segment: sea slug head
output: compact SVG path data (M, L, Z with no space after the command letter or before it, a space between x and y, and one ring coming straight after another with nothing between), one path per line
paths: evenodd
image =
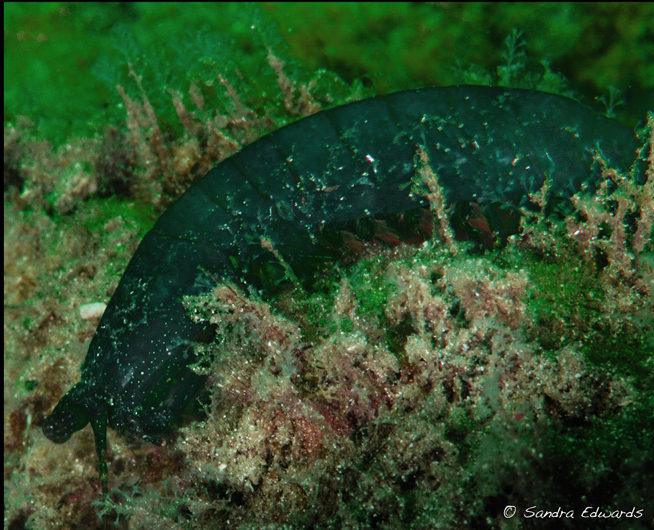
M78 384L63 396L51 414L45 419L42 429L45 436L52 441L56 443L64 443L71 437L73 433L83 428L89 423L90 415L84 399L86 393L83 388Z

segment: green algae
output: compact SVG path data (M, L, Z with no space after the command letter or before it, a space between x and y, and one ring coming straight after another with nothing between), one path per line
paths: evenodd
M451 65L459 63L465 72L472 63L481 66L481 71L494 72L503 52L502 39L518 27L528 38L529 56L549 60L552 70L564 73L575 91L608 95L610 86L631 87L626 99L633 122L643 119L637 108L651 98L654 50L648 40L647 22L652 16L652 4L562 4L555 6L520 4L450 4L440 7L428 4L354 4L348 5L272 3L259 6L234 3L211 4L139 3L118 4L58 2L31 4L5 2L5 78L5 123L22 115L38 121L40 137L59 143L71 135L84 136L95 133L100 125L121 117L114 85L129 82L127 60L140 66L137 72L147 80L149 95L170 114L165 88L183 89L189 79L211 76L217 63L224 74L237 68L251 81L238 86L239 93L275 96L274 79L259 67L266 46L273 46L278 54L285 39L289 44L288 58L310 71L333 72L350 83L363 78L371 86L370 95L420 86L457 84L465 80ZM527 68L536 72L544 67L537 62ZM605 35L613 35L607 51ZM259 34L250 29L259 23Z
M106 224L117 217L134 224L138 229L137 238L140 240L153 226L157 216L153 207L142 203L125 201L114 196L102 199L92 198L87 202L88 210L85 214L85 219L81 220L85 228L90 231L96 231L106 226Z

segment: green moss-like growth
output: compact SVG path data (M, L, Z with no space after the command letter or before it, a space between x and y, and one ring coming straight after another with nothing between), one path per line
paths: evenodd
M578 96L608 94L612 85L625 89L626 112L631 126L643 119L643 107L651 106L654 74L654 52L648 24L654 15L653 4L566 3L552 4L508 3L387 4L368 3L340 6L327 3L314 5L266 3L264 8L271 13L285 33L293 54L314 68L329 66L347 80L363 79L379 93L431 85L443 86L462 83L461 72L486 72L483 83L491 82L504 53L503 40L517 28L526 36L528 52L526 73L559 83L561 78L551 72L562 73ZM584 102L594 103L592 96Z

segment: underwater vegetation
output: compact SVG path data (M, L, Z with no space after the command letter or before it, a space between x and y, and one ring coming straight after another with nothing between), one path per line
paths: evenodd
M116 34L133 49L106 56L101 71L115 89L116 104L93 133L49 143L37 122L11 118L5 125L5 343L5 528L239 528L506 528L584 525L584 521L504 519L503 507L582 510L587 504L610 511L643 508L643 517L615 521L617 527L646 528L653 516L646 494L654 488L647 470L653 455L652 304L653 120L642 112L634 151L623 165L598 157L594 164L598 184L575 194L559 216L544 215L551 188L539 187L523 214L517 234L487 251L452 237L462 213L443 210L437 195L432 202L433 238L422 244L365 247L358 260L342 260L312 288L291 283L273 296L217 281L201 294L183 299L190 316L216 326L216 338L200 346L197 370L208 382L199 411L158 445L112 433L107 459L112 479L108 498L102 499L90 429L81 430L66 445L54 446L42 436L40 426L67 389L80 379L79 368L100 318L88 304L109 301L137 245L159 214L212 166L268 132L324 108L361 99L371 88L341 81L336 74L305 72L278 45L272 22L263 16L254 43L231 65L206 59L224 52L207 34L190 45L201 71L184 73L179 66L168 72L123 27ZM509 85L568 90L564 79L546 69L529 74L522 36L510 32L497 69L464 68L460 82L484 78ZM464 217L477 235L489 234L483 214ZM423 174L440 174L426 161ZM259 70L263 76L238 75Z

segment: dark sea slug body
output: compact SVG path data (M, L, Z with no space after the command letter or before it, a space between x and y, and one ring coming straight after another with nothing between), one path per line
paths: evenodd
M81 381L66 394L42 426L46 437L62 443L90 421L94 431L103 487L106 491L106 424L121 432L153 439L168 431L201 390L204 379L189 367L197 360L193 348L206 326L192 322L181 302L183 296L206 292L221 278L245 287L265 285L264 278L282 278L288 266L300 277L305 266L334 258L319 241L327 229L341 230L356 219L377 218L410 212L428 203L412 190L418 151L426 151L449 205L474 202L481 205L498 204L505 208L532 207L528 195L539 190L548 176L551 180L549 212L599 175L600 169L592 160L596 152L619 170L627 170L637 144L632 131L565 98L535 91L467 86L413 90L362 101L315 114L267 135L216 166L163 214L141 243L126 270L100 322L83 365Z

